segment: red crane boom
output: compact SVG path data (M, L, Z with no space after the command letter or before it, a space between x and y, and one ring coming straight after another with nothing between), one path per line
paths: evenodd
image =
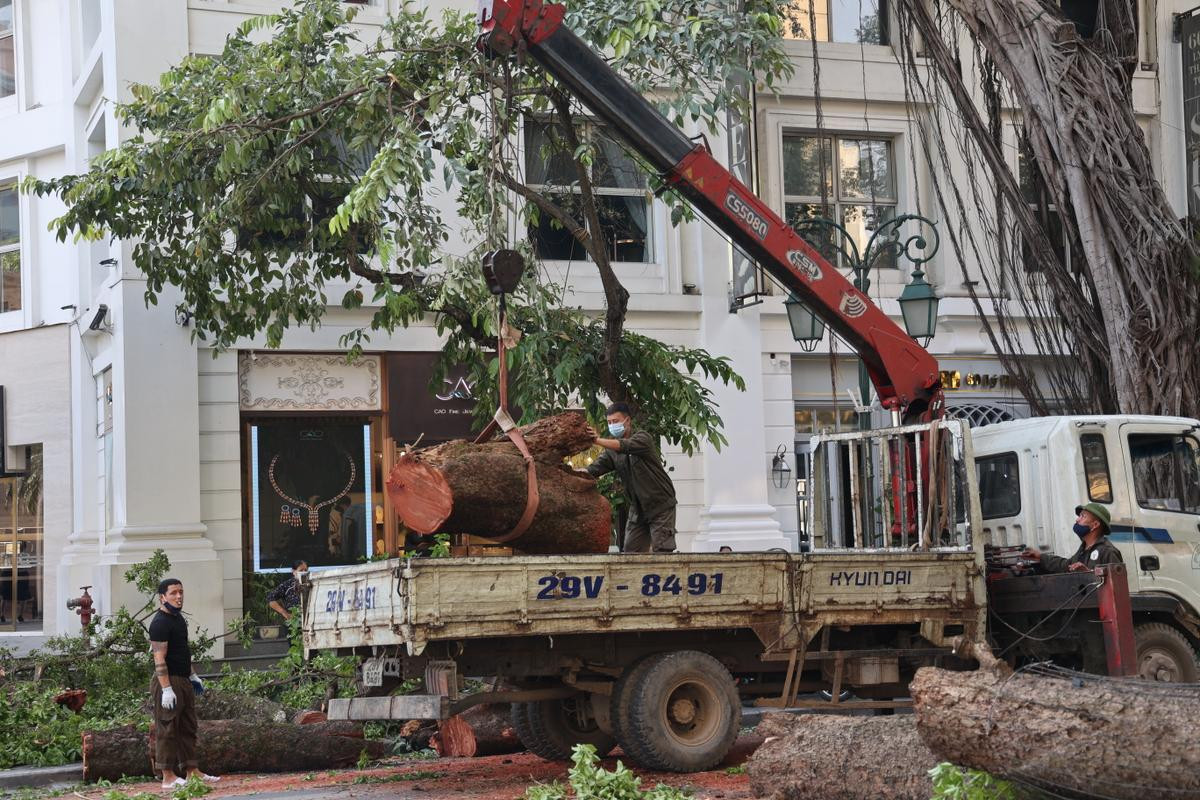
M937 361L764 203L714 158L705 145L690 140L563 23L564 6L539 0L479 0L480 49L491 56L506 56L518 50L528 53L565 86L702 213L751 256L784 287L793 292L860 355L884 408L901 413L906 420L941 416L942 398Z

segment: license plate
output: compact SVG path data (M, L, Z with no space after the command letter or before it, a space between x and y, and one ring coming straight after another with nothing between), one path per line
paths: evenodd
M384 664L382 659L369 659L363 662L362 669L362 679L365 686L377 687L383 685L384 669Z

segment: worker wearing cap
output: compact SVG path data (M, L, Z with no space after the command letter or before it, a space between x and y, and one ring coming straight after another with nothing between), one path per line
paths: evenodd
M1024 557L1039 563L1039 572L1058 573L1073 571L1090 571L1099 566L1124 562L1119 551L1107 537L1110 523L1110 513L1104 505L1092 502L1075 508L1077 516L1073 529L1082 541L1078 551L1068 559L1048 553L1044 554L1033 548L1027 548L1024 552Z

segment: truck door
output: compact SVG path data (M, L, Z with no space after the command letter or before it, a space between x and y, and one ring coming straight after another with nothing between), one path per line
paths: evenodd
M1119 541L1132 542L1138 563L1126 565L1131 573L1138 572L1140 590L1168 593L1185 600L1192 609L1200 608L1200 441L1193 430L1143 423L1126 423L1121 429L1132 515L1132 525L1113 520L1112 539Z

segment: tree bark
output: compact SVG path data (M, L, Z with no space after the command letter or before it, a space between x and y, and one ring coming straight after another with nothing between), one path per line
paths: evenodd
M756 797L778 800L926 800L934 793L928 773L939 761L922 743L911 715L875 717L777 714L767 715L755 731L767 738L747 763L747 771Z
M1200 718L1200 686L1166 684L1070 674L1062 677L1027 673L1006 676L987 669L963 673L923 667L910 685L920 738L938 760L980 769L1000 777L1067 795L1098 796L1120 800L1142 800L1156 796L1200 798L1200 748L1195 747L1196 719Z
M1059 296L1063 308L1080 315L1076 329L1102 323L1107 384L1113 387L1118 413L1200 415L1200 357L1193 343L1200 316L1200 278L1193 266L1198 249L1154 178L1153 164L1132 106L1129 79L1134 3L1130 0L1110 0L1104 4L1112 35L1081 42L1072 24L1040 0L948 0L975 39L981 43L1016 98L1033 155L1070 240L1078 240L1080 257L1069 266L1055 265L1062 277L1093 287L1093 299L1084 309ZM940 36L919 0L899 0L902 7L922 23L920 32L928 39ZM962 83L960 64L938 63L938 72L950 86ZM1077 331L1074 344L1078 351L1094 346L1085 331Z
M515 445L506 438L477 444L459 440L405 454L388 479L388 489L399 516L417 531L468 534L492 539L503 538L513 530L524 513L527 500L527 464ZM575 411L540 420L520 429L535 462L539 499L537 511L528 530L508 544L529 554L603 553L609 548L612 508L589 477L579 474L564 463L564 459L592 447L595 436L583 415ZM428 484L443 480L448 504L433 514L429 508L440 492ZM435 527L412 524L410 520L440 519Z
M430 745L443 757L472 757L494 755L518 752L524 749L512 726L508 706L488 704L474 707L439 724L438 731L430 740Z
M213 774L240 772L278 772L336 768L354 765L364 750L374 759L388 752L388 743L364 740L361 725L347 722L328 722L299 726L290 724L242 720L200 720L196 752L202 769ZM86 731L83 735L83 776L85 781L118 780L123 777L155 774L158 769L152 764L153 740L151 733L138 731L133 725L103 731Z

